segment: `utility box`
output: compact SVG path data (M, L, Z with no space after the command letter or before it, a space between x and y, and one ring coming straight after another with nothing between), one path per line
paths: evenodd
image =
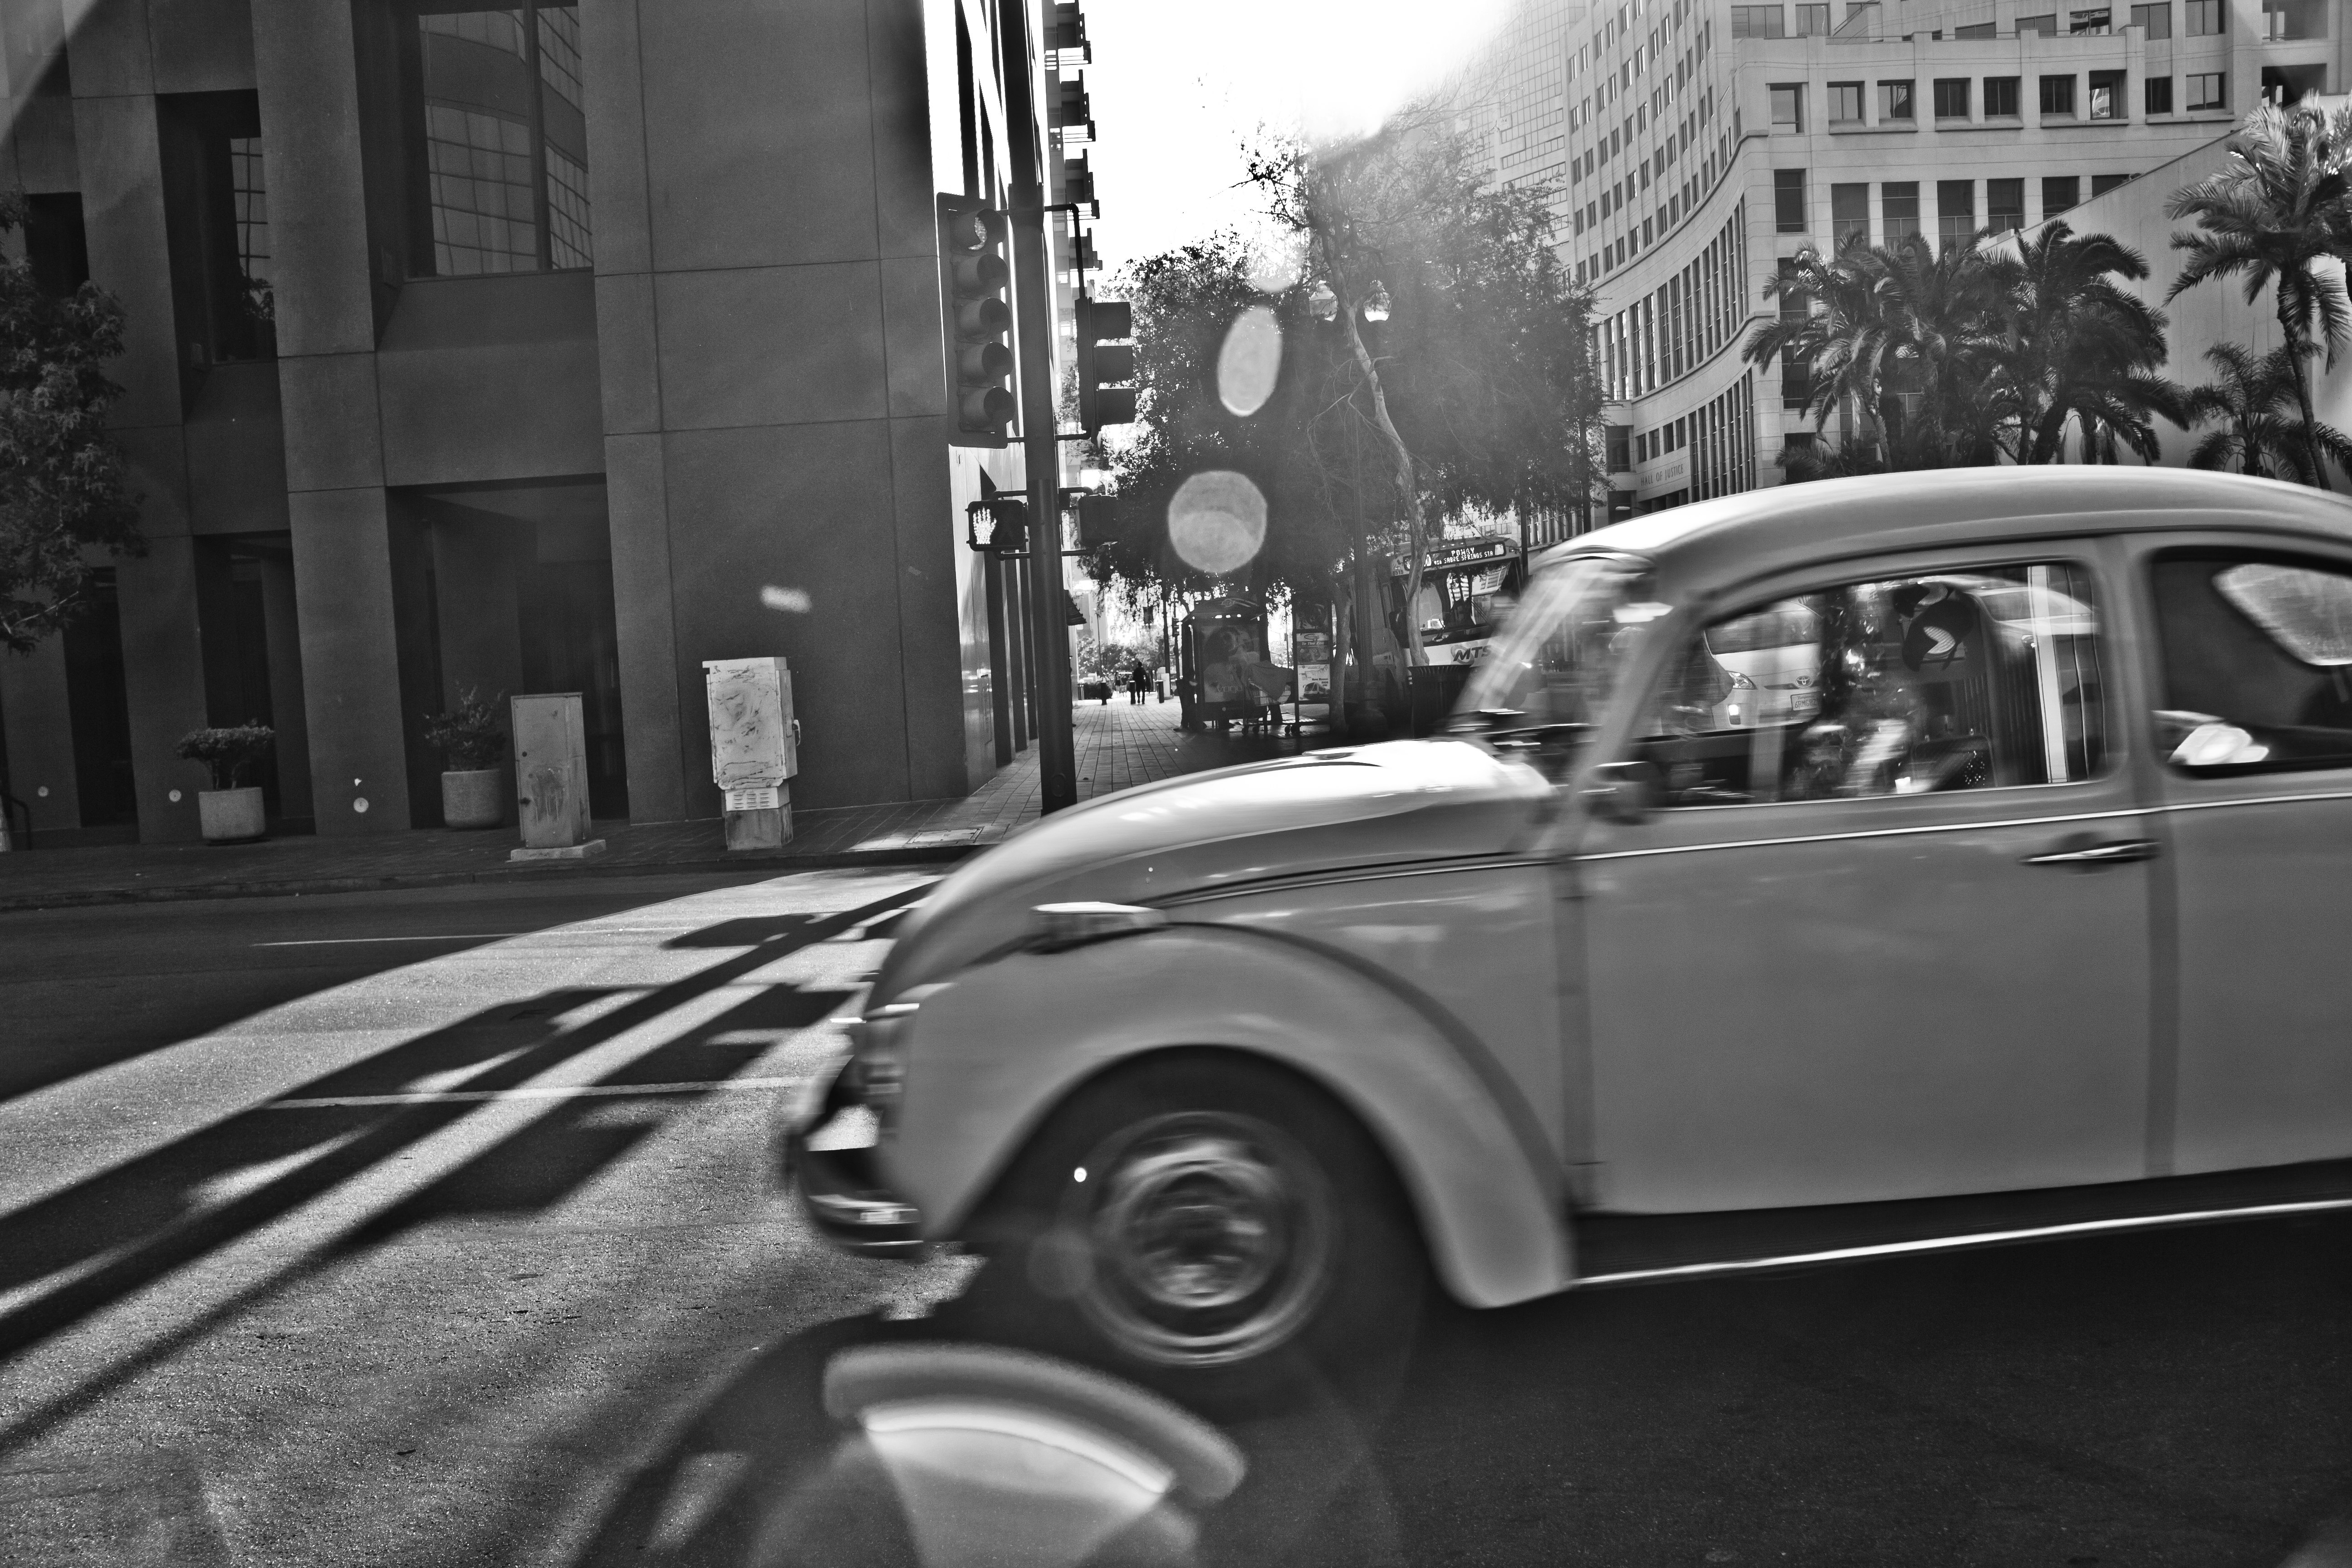
M591 822L583 703L580 693L520 695L509 700L522 849L514 852L513 858L576 858L598 852L603 843L587 839Z
M792 837L788 781L797 773L798 725L794 718L790 671L783 657L704 661L714 784L723 792L724 842L728 850L779 848Z

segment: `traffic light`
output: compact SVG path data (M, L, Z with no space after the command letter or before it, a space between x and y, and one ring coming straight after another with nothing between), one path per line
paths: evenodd
M1090 549L1111 542L1116 524L1116 498L1083 489L1066 486L1060 492L1061 505L1076 513L1077 546L1081 549Z
M1096 209L1095 216L1099 216L1094 181L1087 153L1080 153L1064 158L1064 199L1069 203Z
M1081 295L1076 305L1080 424L1090 434L1105 426L1134 423L1137 417L1137 393L1131 384L1137 376L1136 353L1131 345L1106 341L1133 338L1131 306L1125 300L1095 300Z
M1006 384L1015 368L1013 353L1004 341L1013 327L1005 216L977 198L941 194L937 198L947 394L951 414L950 444L969 447L1003 447L1018 404Z

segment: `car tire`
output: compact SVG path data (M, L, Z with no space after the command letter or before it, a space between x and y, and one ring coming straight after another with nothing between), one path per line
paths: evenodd
M1389 1162L1355 1119L1314 1085L1280 1069L1213 1053L1174 1053L1117 1072L1081 1089L1049 1120L1005 1185L990 1231L1000 1321L1034 1347L1086 1360L1198 1403L1215 1405L1276 1394L1303 1377L1339 1386L1370 1376L1390 1384L1418 1321L1428 1275L1420 1237Z

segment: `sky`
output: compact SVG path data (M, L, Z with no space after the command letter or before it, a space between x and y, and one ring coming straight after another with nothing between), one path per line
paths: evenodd
M1318 141L1360 133L1461 64L1501 23L1508 0L1451 0L1448 4L1407 5L1399 0L1087 0L1085 10L1095 62L1085 70L1100 143L1088 150L1103 215L1095 230L1098 254L1108 268L1183 244L1228 223L1246 228L1255 207L1248 193L1234 188L1243 176L1243 146L1266 130L1297 130Z

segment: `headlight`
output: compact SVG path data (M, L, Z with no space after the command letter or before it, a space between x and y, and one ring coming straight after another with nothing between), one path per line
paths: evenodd
M903 1034L919 1004L901 1002L877 1008L861 1018L854 1030L851 1086L859 1100L884 1111L893 1105L903 1091L905 1066Z

